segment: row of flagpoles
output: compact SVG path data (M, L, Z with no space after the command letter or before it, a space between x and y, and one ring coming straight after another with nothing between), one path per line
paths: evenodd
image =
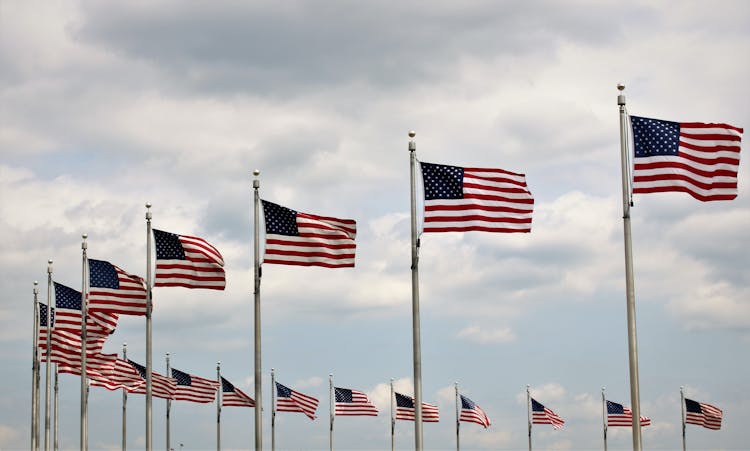
M93 384L116 385L107 376L119 364L116 355L101 355L102 345L114 330L119 315L146 316L146 366L132 365L145 381L146 450L152 450L152 397L164 389L152 366L151 317L153 309L153 287L180 287L223 290L226 284L223 258L217 249L201 238L152 229L151 205L146 204L146 279L133 275L106 261L88 259L86 234L82 242L82 288L81 293L52 281L52 261L48 268L48 302L46 309L45 354L48 382L53 361L60 371L81 375L81 402L80 442L82 450L87 448L87 378ZM680 123L630 116L625 109L625 96L619 95L627 320L633 436L633 449L641 450L640 409L630 215L633 193L684 192L701 201L730 200L737 196L737 177L742 129L726 124ZM421 233L481 231L499 233L529 233L531 229L534 199L526 183L525 175L501 169L462 167L420 162L416 158L415 132L410 132L411 260L415 450L422 451L422 424L426 417L422 395L421 342L419 296L419 250ZM354 267L356 221L299 212L259 198L259 171L255 171L254 190L254 394L256 403L262 406L261 311L261 263L334 268ZM421 173L423 192L423 218L421 231L417 219L417 170ZM262 449L262 409L255 409L255 449ZM34 376L32 402L39 404L37 347L35 343ZM260 209L262 205L265 227L265 250L262 262L260 255ZM49 442L49 381L46 394L45 449ZM56 299L67 299L68 304L56 304L57 319L52 317L51 302L53 285ZM628 123L632 129L633 155L628 154ZM38 437L32 433L32 450L39 445ZM156 255L155 272L152 277L152 252ZM39 409L33 407L31 416L38 416ZM34 417L32 430L40 422Z

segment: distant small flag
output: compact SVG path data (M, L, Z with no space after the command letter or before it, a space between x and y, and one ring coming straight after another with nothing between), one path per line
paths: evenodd
M112 391L120 389L124 389L127 391L132 392L142 387L144 391L146 382L139 373L128 361L117 358L114 366L111 371L105 372L97 376L91 378L91 385L105 388Z
M174 397L176 389L176 380L173 378L169 378L152 371L151 377L152 381L152 396L165 399L175 399ZM128 359L128 361L138 372L141 377L146 381L146 367L136 363ZM133 390L133 393L140 394L145 394L147 389L145 382L143 385Z
M394 392L396 400L396 419L399 420L415 421L415 407L414 398ZM424 402L422 402L422 422L439 422L439 410L438 406Z
M355 248L356 222L352 220L321 216L303 213L263 200L266 236L264 263L309 266L321 266L330 268L353 267L355 263Z
M225 407L231 406L242 407L255 407L255 403L253 399L222 377L221 376L222 390L222 406Z
M699 425L709 429L716 430L720 430L723 414L722 410L709 404L698 402L685 398L686 415L685 422L687 424Z
M527 186L524 174L510 172L501 169L479 168L467 168L421 162L421 166L424 186L424 232L480 231L509 233L518 232L531 232L531 227L534 199Z
M194 288L224 290L226 284L223 258L219 251L205 240L197 237L176 234L153 229L156 252L156 266L154 286L179 286L189 288Z
M277 392L276 401L276 407L277 411L286 412L299 412L303 413L311 419L315 420L315 412L319 402L317 399L291 389L277 382L276 383L276 388Z
M209 403L214 402L219 384L217 381L194 376L176 369L171 369L172 376L176 381L175 400L181 400L202 403Z
M484 411L478 405L468 398L460 394L461 403L461 407L459 419L460 421L477 423L486 428L491 425L491 421Z
M47 304L40 303L38 304L39 314L38 346L38 347L42 349L42 355L46 357L47 337L47 319L48 315L47 310ZM55 316L54 308L50 309L51 322L50 327L54 326Z
M335 415L342 416L378 416L378 409L371 403L368 397L365 393L358 391L344 388L334 387L335 401Z
M131 275L109 262L98 260L88 259L90 279L89 284L90 288L88 295L89 311L101 311L126 315L146 315L146 290L144 280L138 276Z
M608 400L606 401L607 415L607 426L632 426L633 417L631 409L620 404ZM651 425L651 419L640 414L640 424L642 427Z
M667 192L671 191L684 192L701 201L730 200L737 197L737 176L740 159L742 128L722 123L681 123L634 116L630 116L633 131L634 151L633 193Z
M532 424L551 424L554 429L560 429L564 424L564 420L553 411L532 398L531 400L532 406Z

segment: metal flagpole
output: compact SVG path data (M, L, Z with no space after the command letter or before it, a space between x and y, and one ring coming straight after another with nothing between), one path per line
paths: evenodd
M605 387L602 387L601 394L602 392L602 403L603 425L603 433L604 447L604 451L607 451L607 434L608 430L607 419L607 413L605 393Z
M122 451L126 451L126 436L127 402L127 391L123 386L122 393ZM123 353L123 360L127 362L127 343L124 342L122 351Z
M219 384L217 395L217 451L221 451L221 407L222 401L223 387L221 379L220 366L220 361L218 361L216 369L217 371L217 380Z
M640 451L642 447L640 416L639 375L638 368L634 286L633 275L632 242L630 217L631 199L630 181L628 176L630 167L626 142L628 117L627 117L625 96L621 93L626 87L619 83L617 87L620 92L618 99L620 122L621 161L623 212L624 244L625 254L626 291L629 359L631 400L632 408L632 427L633 447L634 451Z
M333 374L329 372L329 402L330 422L329 443L329 447L330 451L333 451L334 435L334 418L333 383Z
M152 283L151 266L152 228L151 224L152 216L150 209L152 205L149 203L145 204L147 210L145 215L147 228L147 247L146 251L147 255L146 264L146 345L146 411L145 417L146 423L146 451L152 451L153 442L152 427L152 345L151 341L152 337L152 323L151 319L152 313Z
M418 261L419 240L417 234L416 201L416 144L414 140L415 132L410 130L409 134L410 140L408 146L410 154L411 209L411 255L412 289L413 361L414 383L415 433L415 451L422 451L423 428L422 421L422 392L421 359L419 296Z
M532 440L531 436L532 432L531 406L530 389L530 385L527 384L526 388L527 398L527 410L528 432L528 445L529 451L533 450L532 449Z
M166 451L170 451L170 415L171 401L170 399L166 399ZM166 373L167 377L171 377L170 360L170 354L166 352Z
M51 329L52 319L51 313L52 291L52 274L53 270L52 265L53 261L50 259L48 262L48 267L47 271L48 275L47 312L47 333L46 356L46 377L45 400L45 451L49 451L50 443L50 425L51 387L51 347L52 333Z
M260 294L261 271L259 247L259 228L260 202L259 189L260 183L259 179L260 171L256 169L252 172L255 177L253 181L254 197L254 379L255 401L256 406L254 414L255 436L255 447L256 451L262 451L262 374L261 345L261 317ZM272 386L272 391L276 388Z
M459 451L460 449L460 424L459 401L459 396L458 383L456 380L455 385L455 395L456 417L456 450Z
M87 318L88 312L87 308L88 278L87 239L87 234L82 234L82 279L81 302L81 379L80 408L81 412L80 429L80 448L82 451L87 449L87 366L86 355L87 333Z
M54 414L53 433L53 449L56 451L59 449L59 390L58 365L56 362L54 365L54 405L53 410Z
M275 451L275 428L276 406L276 401L275 403L276 396L275 377L274 368L271 368L271 402L272 406L271 427L271 436L272 434L271 443L271 447L272 451ZM259 405L256 400L256 410L259 409Z
M683 451L686 451L686 431L685 412L685 408L684 387L682 386L680 387L681 405L681 409L682 431L682 445Z
M394 398L393 377L390 380L390 404L391 410L390 408L391 418L391 451L394 451L394 443L395 429L394 406Z
M35 451L38 449L38 415L39 381L39 365L40 365L38 353L39 323L39 307L38 296L39 290L38 285L38 281L34 281L33 296L33 342L32 365L32 389L31 412L31 425L30 450ZM47 340L51 339L47 336Z

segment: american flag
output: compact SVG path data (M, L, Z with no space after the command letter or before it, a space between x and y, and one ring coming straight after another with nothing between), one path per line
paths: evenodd
M109 262L98 260L88 259L90 277L89 284L90 288L88 294L89 310L94 311L100 311L128 315L146 315L146 288L143 279L137 276L131 275Z
M414 398L394 392L396 400L396 419L399 420L415 421L415 409ZM424 402L422 402L422 422L439 422L439 410L438 406Z
M219 251L204 239L196 237L171 233L153 229L156 252L156 266L154 286L177 286L193 288L224 290L226 284L223 258Z
M701 201L730 200L737 196L737 176L740 157L740 146L743 129L723 123L682 123L641 117L631 116L634 146L633 193L667 192L671 191L684 192Z
M277 382L276 383L277 394L276 399L276 410L282 412L299 412L303 413L311 419L315 420L315 412L319 402L317 399L291 389Z
M221 376L222 392L222 398L221 403L223 407L233 406L240 407L255 407L255 403L253 399L222 377Z
M263 200L266 236L264 263L309 266L321 266L330 268L353 267L355 262L355 247L356 224L354 220L320 216L298 212L282 206Z
M39 314L38 346L38 347L42 349L42 354L46 359L47 336L47 311L48 307L47 304L40 303L38 304ZM51 320L50 327L54 326L55 316L54 308L51 308L50 311ZM53 333L52 329L50 332Z
M500 169L480 168L467 168L421 162L424 190L424 232L479 231L512 233L517 232L531 232L531 227L534 199L527 186L524 174L514 173Z
M100 354L102 353L90 354L87 353L86 362L86 371L87 377L92 378L99 377L109 372L114 368L117 358L117 354ZM81 376L81 370L80 349L76 354L56 347L51 351L51 361L57 363L59 372Z
M484 411L478 405L468 398L460 394L461 403L461 407L459 419L460 421L477 423L486 428L491 425L491 421Z
M607 426L632 426L633 418L631 409L620 404L608 400L606 401L607 415ZM640 414L640 424L642 427L651 425L651 419Z
M334 387L335 403L335 415L344 416L378 416L378 409L371 403L367 395L362 392L345 388Z
M80 335L81 331L82 304L81 299L81 292L56 282L54 282L55 303L57 314L55 326L55 331L66 331L76 333ZM98 337L106 337L114 332L117 322L117 315L104 312L90 312L87 318L86 326L87 332L87 339Z
M146 381L142 378L140 374L128 361L117 358L114 366L111 371L105 372L98 376L91 377L91 385L103 387L109 390L113 390L124 389L131 392L141 387L145 390Z
M218 388L219 384L216 380L211 380L195 376L175 369L171 369L172 376L176 381L175 400L179 400L190 401L200 403L210 403L214 401Z
M176 388L176 379L164 376L152 371L151 377L152 381L152 396L167 399L174 399ZM144 381L144 384L136 388L132 393L145 394L147 389L145 381L146 381L146 368L143 366L129 359L127 360L136 370Z
M532 424L551 424L554 429L561 429L565 421L553 411L532 398L531 400L532 406Z
M719 430L721 427L721 423L723 415L722 410L709 404L697 402L686 398L685 401L686 412L685 423L699 425L712 430Z

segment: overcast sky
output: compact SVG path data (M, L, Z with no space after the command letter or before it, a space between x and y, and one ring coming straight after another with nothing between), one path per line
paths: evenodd
M388 381L393 378L400 393L412 394L412 366L408 130L416 130L417 158L428 162L498 168L525 173L536 203L531 234L448 233L423 235L420 265L424 401L440 405L441 422L423 426L426 449L455 448L454 382L487 412L494 424L488 429L462 422L461 439L463 449L526 449L526 389L567 421L562 430L534 426L535 448L570 450L602 448L601 387L606 386L608 399L630 406L625 299L617 82L625 83L629 113L676 121L726 122L748 128L750 109L744 89L750 76L750 3L743 1L626 2L418 1L252 1L0 1L0 374L5 385L0 400L0 449L29 449L33 282L40 281L40 301L47 302L46 261L54 259L54 280L80 290L81 233L88 233L88 254L145 277L145 202L152 202L154 228L206 238L224 254L227 290L154 289L153 350L155 370L165 371L164 354L170 352L172 368L214 379L218 360L225 378L253 395L252 169L260 169L261 198L301 211L358 220L356 268L337 270L264 265L262 288L265 445L270 448L270 368L276 368L278 382L322 400L315 422L299 414L279 413L277 424L278 449L328 449L328 374L333 372L335 385L367 392L382 411L377 418L337 418L335 430L337 449L388 449ZM736 201L701 203L679 192L636 196L632 220L642 413L654 421L642 434L647 449L680 449L680 385L689 397L724 409L721 431L688 426L688 448L745 450L750 419L750 175L742 160ZM175 401L171 417L172 446L193 449L215 448L215 406ZM89 411L89 442L91 449L120 449L121 393L92 387ZM80 384L77 376L60 375L60 447L78 449ZM253 445L253 410L227 407L222 414L222 447L249 450ZM145 319L123 316L104 350L117 353L127 341L129 357L145 364ZM144 396L131 395L128 402L128 444L137 450L145 445ZM154 399L154 447L165 442L165 401ZM611 428L609 449L630 449L630 428ZM397 423L396 447L413 448L413 423Z

